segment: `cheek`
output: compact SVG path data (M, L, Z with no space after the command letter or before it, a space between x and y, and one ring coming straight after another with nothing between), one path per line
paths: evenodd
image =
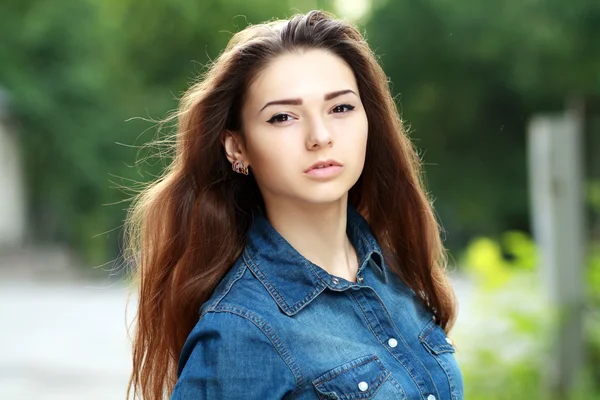
M368 137L368 121L365 115L361 120L356 123L355 127L353 144L350 151L355 155L355 165L356 169L362 172L366 156L366 152Z
M253 172L259 181L272 181L279 180L284 173L293 158L292 151L284 142L277 140L272 140L261 138L247 145L247 149Z
M347 128L346 133L350 132L352 140L345 143L353 153L357 156L364 157L366 150L367 141L368 137L368 121L364 112L360 117L355 119Z
M362 122L361 127L362 125L362 133L364 137L365 143L368 135L369 126L368 128L368 119L365 112L363 110Z

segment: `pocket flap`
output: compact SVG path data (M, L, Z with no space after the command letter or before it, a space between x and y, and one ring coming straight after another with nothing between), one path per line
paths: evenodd
M312 382L315 387L322 395L334 395L341 400L346 399L370 399L391 373L385 368L376 355L370 355L353 360L329 371Z
M444 330L432 320L431 320L420 333L419 338L420 340L433 354L438 355L444 353L454 353L455 350L449 339L448 339Z

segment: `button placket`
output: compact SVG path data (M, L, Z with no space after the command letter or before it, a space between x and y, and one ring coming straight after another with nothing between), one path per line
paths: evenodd
M411 365L413 362L413 356L404 340L402 339L402 335L395 326L385 306L375 290L369 287L362 286L362 290L357 290L350 293L351 296L362 311L366 322L374 335L380 342L391 354L397 361L404 365ZM411 374L416 385L424 399L429 400L436 400L435 395L433 399L427 397L435 385L432 378L427 371L417 368L411 368Z

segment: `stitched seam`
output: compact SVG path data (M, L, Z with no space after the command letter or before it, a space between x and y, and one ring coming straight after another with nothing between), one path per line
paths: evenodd
M211 311L215 309L223 299L231 290L233 286L243 275L246 269L245 265L241 265L231 281L227 286L223 294L216 299L210 306L206 307L200 315L201 319L206 313Z
M295 314L303 308L309 303L316 298L317 295L322 291L324 287L322 286L318 286L312 290L300 301L290 308L290 314L293 315Z
M258 265L253 259L249 252L245 251L244 254L244 262L251 264L256 268L256 272L252 267L251 270L267 289L274 299L287 314L292 315L296 314L299 311L308 303L314 299L324 288L323 284L321 283L305 295L303 299L290 306L284 299L274 286L267 280L264 274ZM321 280L313 269L313 272L318 278L320 282ZM304 263L312 269L312 265Z
M359 301L355 298L353 294L349 292L349 295L353 297L360 310L364 317L367 322L367 325L375 337L388 351L404 368L411 377L422 395L426 395L422 391L420 385L416 384L417 380L416 378L406 364L402 362L386 344L380 340L379 336L375 333L371 327L370 323L368 323L369 320L364 311L362 306Z
M377 253L383 261L383 257L380 251L374 245L368 237L362 230L359 224L354 224L354 228L360 238L366 246L371 254L369 254L369 260L371 257L372 253ZM367 222L366 224L369 229L370 229ZM376 242L375 238L374 241Z
M326 285L327 285L326 282L324 282L322 278L315 268L314 269L313 263L312 263L305 259L304 261L305 267L306 265L317 278L319 281Z
M456 386L453 379L448 371L446 367L446 362L441 360L439 356L435 355L432 355L436 360L438 364L442 369L447 377L450 389L450 393L453 400L457 397L455 391L456 393Z
M419 340L423 342L423 338L427 336L432 330L435 324L435 321L432 320L428 322L428 323L419 335Z
M363 399L372 398L377 392L385 381L390 375L389 370L386 374L383 370L375 382L373 384L369 391L361 393L353 393L349 395L342 395L341 398L346 400L359 399Z
M315 385L319 385L325 382L327 382L337 377L347 371L351 369L359 367L373 361L373 360L377 360L376 356L371 356L366 359L358 364L354 365L351 361L348 366L345 368L337 372L329 378L315 382Z
M369 321L369 319L365 313L365 312L360 302L354 295L355 294L347 290L348 295L352 297L355 303L358 305L359 309L363 315L364 318L367 322L367 326L375 338L382 344L381 340L379 340L378 336L373 329L371 325L368 321Z
M252 264L256 270L250 269L267 289L277 303L284 309L289 309L290 307L280 294L275 288L266 278L264 274L247 250L244 250L244 261L248 264Z
M354 226L355 233L359 239L367 250L367 253L364 261L359 266L358 271L362 272L367 264L372 260L372 255L376 252L361 230L358 226Z
M421 343L425 345L428 350L435 355L446 353L453 353L456 351L452 345L445 343L440 344L436 346L435 344L431 343L428 339L429 335L435 328L437 324L432 319L425 327L419 335L419 339Z
M456 391L456 386L454 380L448 370L449 365L447 365L445 361L442 360L441 356L444 354L450 354L451 357L452 352L448 351L443 351L439 352L435 350L433 345L430 345L426 339L431 332L435 329L436 325L435 321L431 320L426 326L423 330L424 333L420 334L419 337L420 340L425 346L431 356L435 358L438 364L444 372L448 380L450 388L450 392L453 400L457 397L455 393ZM442 345L438 347L445 349L446 345Z
M407 398L407 396L404 390L394 377L390 374L390 376L388 379L392 385L402 393L403 397L403 399L401 400L406 400Z
M382 370L375 383L373 383L372 389L374 390L371 396L375 396L378 390L379 391L381 387L390 376L391 378L391 372L386 370Z
M214 312L227 312L241 317L250 321L262 331L265 336L269 339L274 346L276 350L291 371L294 377L296 386L292 394L296 393L304 383L304 379L302 375L299 367L294 361L291 355L287 350L273 329L261 318L250 311L233 306L222 304L219 308L214 310Z
M435 385L435 381L431 375L429 371L425 366L421 360L408 345L401 334L390 314L389 311L377 293L377 292L373 291L386 313L394 329L398 334L403 343L408 350L421 365L431 380L436 391L437 398L440 399L439 393ZM393 356L396 357L392 350L388 349Z
M313 267L312 263L305 259L303 261L304 265L310 269L312 273L316 276L318 281L320 284L312 289L307 295L305 295L303 299L298 302L291 308L291 312L294 314L301 310L305 305L313 300L324 288L324 283L321 278L317 272Z
M369 363L375 361L380 370L379 374L373 383L369 391L368 392L346 395L342 395L342 399L359 399L374 395L386 379L390 377L391 375L390 371L386 370L380 360L376 356L372 356L367 359L363 361L358 364L354 365L350 362L351 365L338 372L334 375L328 378L317 383L312 383L317 387L336 378L342 374L348 371L361 366Z

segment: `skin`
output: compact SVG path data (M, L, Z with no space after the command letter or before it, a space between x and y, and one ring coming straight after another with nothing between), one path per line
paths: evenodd
M368 131L368 121L353 72L341 58L324 50L307 50L282 55L275 58L258 75L249 88L242 110L243 140L240 132L224 132L223 143L229 161L242 160L254 175L265 202L268 219L275 229L302 255L331 274L354 282L358 264L356 254L346 234L346 219L348 192L359 178L364 166ZM333 159L343 165L339 174L327 179L317 179L304 172L316 162ZM283 104L278 104L282 100L292 100Z

